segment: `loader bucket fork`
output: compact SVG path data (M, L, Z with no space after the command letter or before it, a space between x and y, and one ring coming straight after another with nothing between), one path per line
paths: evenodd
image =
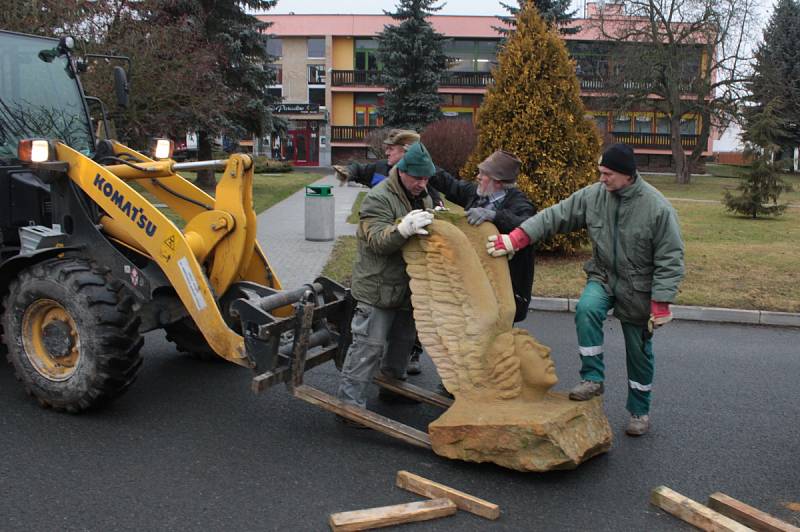
M231 305L231 312L240 319L247 352L257 361L256 374L252 382L252 391L259 393L278 383L284 383L293 396L368 427L419 447L431 448L429 434L368 410L345 403L333 396L304 383L303 378L305 372L333 358L338 369L341 368L351 340L350 322L355 303L348 289L324 277L320 277L313 283L292 291L274 291L253 283L238 283L235 288L235 299ZM446 409L453 403L451 399L396 379L380 376L375 378L375 383L398 394ZM288 317L273 317L269 310L294 304L295 313Z

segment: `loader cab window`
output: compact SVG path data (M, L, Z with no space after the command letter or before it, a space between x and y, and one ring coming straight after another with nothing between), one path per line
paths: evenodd
M74 149L88 155L93 149L91 128L77 81L73 78L65 57L54 57L50 63L39 57L39 52L56 46L57 40L0 32L0 159L16 159L18 139L35 137L61 140Z

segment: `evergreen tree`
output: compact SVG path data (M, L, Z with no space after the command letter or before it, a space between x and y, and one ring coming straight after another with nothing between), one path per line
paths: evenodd
M792 147L800 144L800 49L797 44L800 40L800 2L796 0L779 0L764 32L764 40L757 49L753 74L748 87L751 93L750 99L752 104L745 112L745 139L763 147L762 140L781 147ZM769 135L769 139L764 137L763 125L766 121L776 127ZM772 116L764 117L765 112Z
M278 0L189 0L185 1L163 0L165 8L171 6L176 15L187 8L194 10L194 5L199 5L202 16L202 28L205 39L219 50L218 67L221 71L228 93L226 97L228 109L225 115L227 122L224 128L198 130L199 155L200 159L212 159L211 136L223 133L239 138L247 134L261 136L273 130L272 104L276 103L275 98L268 93L268 86L275 84L275 72L268 66L270 59L266 49L268 23L260 21L250 13L267 11L276 4ZM198 172L197 185L210 189L216 184L213 171Z
M727 210L752 217L754 219L759 216L777 216L783 213L787 207L787 204L779 204L778 199L781 193L791 191L793 187L781 180L775 167L766 156L763 155L757 158L749 172L741 181L737 188L741 193L736 197L727 190L723 201Z
M538 10L540 15L548 24L556 26L561 34L567 35L578 33L581 29L579 26L575 27L567 27L575 16L577 10L569 11L571 4L571 0L533 0L532 2ZM516 28L516 18L521 8L525 6L528 0L518 0L518 6L499 2L510 14L510 16L497 16L509 28L503 27L494 27L498 32L506 37Z
M395 13L384 12L400 24L385 27L377 37L378 45L377 57L383 66L381 78L387 90L384 96L384 104L379 109L379 113L384 119L384 125L419 130L442 117L438 87L441 77L448 65L448 58L444 52L445 37L433 29L427 18L442 7L433 6L435 0L400 0Z
M781 149L777 142L786 137L787 132L782 126L783 118L780 114L783 104L780 98L775 98L767 104L762 112L753 115L747 132L748 140L758 148L752 148L747 152L758 155L752 167L737 187L740 193L737 197L726 190L723 201L727 210L749 216L755 219L759 216L777 216L785 212L787 204L778 204L779 196L784 192L792 191L792 187L780 179L774 156Z
M478 163L498 148L514 153L522 162L518 185L539 210L554 204L595 180L600 143L595 126L586 116L573 61L569 58L564 43L544 22L532 3L519 10L516 28L498 56L498 65L493 72L495 83L489 88L478 114L478 147L462 170L462 175L476 175ZM559 236L544 245L544 249L572 252L586 240L584 232Z

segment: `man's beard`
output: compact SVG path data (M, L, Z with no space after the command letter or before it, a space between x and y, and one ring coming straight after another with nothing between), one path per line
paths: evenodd
M483 184L479 183L476 191L477 195L484 198L489 196L490 195L489 188L488 186L483 186Z

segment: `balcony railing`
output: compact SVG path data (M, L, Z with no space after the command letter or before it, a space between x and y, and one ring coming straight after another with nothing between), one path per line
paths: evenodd
M491 73L487 72L449 71L445 72L439 86L448 87L483 88L491 84L493 80Z
M380 86L380 72L372 70L332 70L332 74L331 82L333 86Z
M629 145L634 148L642 148L671 150L671 134L666 134L613 132L612 135L615 143L624 143ZM698 142L700 135L681 134L681 144L683 148L689 150L694 149Z
M380 71L368 70L333 70L331 81L333 86L351 87L354 86L381 86L380 75ZM449 71L445 72L439 86L446 87L483 88L492 83L492 77L490 73L486 72L470 72Z
M363 142L368 134L379 127L377 126L331 126L331 142Z
M591 91L616 90L617 85L604 78L588 77L579 76L580 87L582 90ZM631 81L623 81L622 85L624 89L633 91L644 90L648 89L652 86L652 82ZM679 86L680 92L687 93L691 91L691 85L684 83Z

